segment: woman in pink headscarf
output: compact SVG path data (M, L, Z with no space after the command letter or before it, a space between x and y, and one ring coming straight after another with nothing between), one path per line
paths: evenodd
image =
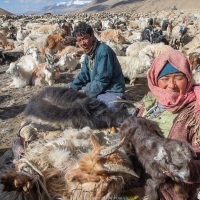
M148 85L151 91L144 98L144 102L137 116L142 116L157 122L163 133L166 138L185 140L190 143L197 154L197 160L193 160L189 163L190 169L190 180L182 180L188 184L188 199L192 200L197 199L198 191L200 193L200 86L194 85L192 79L192 75L189 62L185 55L176 50L170 50L158 56L154 61L148 73ZM161 189L161 199L178 200L169 184L165 184Z

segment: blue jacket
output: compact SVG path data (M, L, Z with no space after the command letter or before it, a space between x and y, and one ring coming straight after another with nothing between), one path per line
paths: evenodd
M91 97L95 97L99 95L100 94L108 92L119 93L124 93L125 87L125 82L121 67L115 53L108 45L104 44L99 44L96 51L93 64L92 64L88 55L85 57L84 64L80 72L73 82L69 83L69 86L75 90L78 90L83 89L86 94Z

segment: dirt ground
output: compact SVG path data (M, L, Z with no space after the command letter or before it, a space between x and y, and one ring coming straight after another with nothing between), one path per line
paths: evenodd
M10 148L15 137L20 127L24 120L23 111L30 98L37 93L42 90L45 86L41 87L35 86L30 86L23 88L14 88L8 87L12 81L10 75L6 73L7 68L8 70L8 65L4 65L0 67L0 151L4 151L8 148ZM142 98L148 91L146 75L142 75L136 82L134 86L129 85L127 81L125 95L128 100L135 102L139 102ZM81 68L77 68L75 71L68 75L66 72L61 73L61 76L59 80L55 85L58 86L63 86L72 80L77 75Z

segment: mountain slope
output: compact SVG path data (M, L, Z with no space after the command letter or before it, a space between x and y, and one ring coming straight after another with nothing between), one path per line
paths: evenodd
M93 0L93 2L92 3L77 11L77 12L81 13L82 12L91 12L106 11L117 12L122 11L129 12L133 11L138 13L143 12L159 11L164 10L168 10L175 6L178 9L200 9L200 0L150 0L109 0L105 1L99 0Z
M36 12L37 14L41 14L46 12L54 14L73 14L73 13L81 8L82 8L90 3L91 3L92 0L66 0L65 2L61 2L56 4L50 5L52 6L47 6L43 7L40 11Z
M0 15L15 15L1 8L0 9Z

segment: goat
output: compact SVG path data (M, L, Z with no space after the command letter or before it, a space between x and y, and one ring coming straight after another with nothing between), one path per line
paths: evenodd
M49 35L46 40L46 47L51 50L58 51L62 51L64 48L64 44L65 40L60 34L56 34L54 35Z
M0 32L0 44L2 47L4 49L8 43L7 39L5 35L5 34Z
M152 43L144 41L138 41L136 42L135 42L131 44L127 47L125 55L128 56L137 56L139 55L139 51L148 45Z
M20 26L17 32L16 38L18 42L22 43L25 37L25 34L23 32L23 28L24 27Z
M24 53L22 52L8 52L0 51L0 65L2 64L14 62L18 60L18 59L24 55Z
M84 196L85 199L92 199L99 200L103 198L108 199L111 197L117 197L120 193L125 183L128 184L132 176L139 178L138 176L132 169L129 161L123 152L118 150L122 144L123 140L117 144L113 146L106 148L100 145L93 135L90 137L93 145L93 149L91 153L82 157L79 161L79 166L75 169L68 171L65 175L65 177L68 189L75 199L79 196Z
M76 53L67 53L63 55L55 65L61 69L59 70L65 71L63 70L68 69L69 71L70 72L75 70L79 62L78 61L76 58Z
M171 46L163 44L164 43L153 43L155 44L151 44L147 45L139 51L139 57L144 60L146 59L147 60L149 59L153 61L157 56L163 53L168 50L173 50L173 48Z
M194 70L193 71L193 79L195 83L196 84L200 84L200 71Z
M177 49L181 49L184 45L185 38L187 37L187 29L188 31L187 27L183 26L175 26L172 30L170 44L173 48Z
M12 82L11 86L13 86L16 88L21 88L31 84L32 76L36 66L43 62L44 62L44 57L39 55L38 49L36 48L30 48L27 53L31 53L20 58L20 60L16 63L10 63L10 65L6 73L8 73L12 75L13 82Z
M35 140L30 143L24 151L23 157L15 161L15 171L5 173L1 174L0 182L1 186L0 191L0 199L9 199L14 191L16 197L41 200L44 199L84 199L97 199L115 197L121 193L123 187L139 176L132 169L132 164L129 158L120 147L122 146L123 140L115 145L106 147L99 143L104 137L104 132L97 132L85 127L83 129L75 129L69 128L53 138L48 140L45 138L38 136L39 140Z
M13 80L11 84L10 85L11 87L20 88L24 87L31 84L31 81L33 69L32 68L28 68L28 69L22 65L19 64L21 63L17 63L11 62L9 67L7 71L5 72L12 75L12 80Z
M105 43L110 46L116 54L118 56L124 56L125 53L123 51L123 46L112 39L110 39Z
M46 55L46 59L47 61L36 66L34 69L32 77L32 85L37 85L41 86L47 84L52 86L59 77L59 70L56 66L54 61L54 57L50 55Z
M117 56L117 60L118 59L122 69L123 75L128 78L129 78L130 82L130 85L134 85L134 84L136 80L139 76L139 74L146 73L149 68L152 62L152 58L151 58L147 56L143 58L135 56Z
M200 53L194 52L193 52L189 54L188 57L190 64L192 68L192 70L196 70L196 69L200 64Z
M45 122L52 125L59 125L62 129L66 127L73 126L71 127L81 128L85 126L89 126L91 128L105 128L113 126L119 126L129 115L126 109L122 109L117 111L113 111L108 108L105 104L99 101L95 98L88 97L86 94L82 94L69 88L57 87L48 87L43 90L37 95L33 97L27 105L24 112L25 116L31 121L41 122Z
M116 42L122 44L125 40L125 38L121 35L120 31L112 29L108 29L101 32L101 40L104 44L105 43L109 40L112 39Z
M190 172L188 164L190 160L194 158L196 155L194 151L190 145L185 141L175 140L164 137L160 129L156 123L150 120L140 117L130 117L122 124L120 129L121 137L125 138L123 146L126 153L130 155L131 154L136 156L139 161L143 166L146 172L150 177L146 182L146 186L145 190L148 200L156 200L160 199L158 191L161 185L169 178L163 171L168 171L171 175L171 179L176 182L180 182L180 180L186 180L190 177ZM180 196L186 196L182 190ZM131 161L134 163L134 159Z

